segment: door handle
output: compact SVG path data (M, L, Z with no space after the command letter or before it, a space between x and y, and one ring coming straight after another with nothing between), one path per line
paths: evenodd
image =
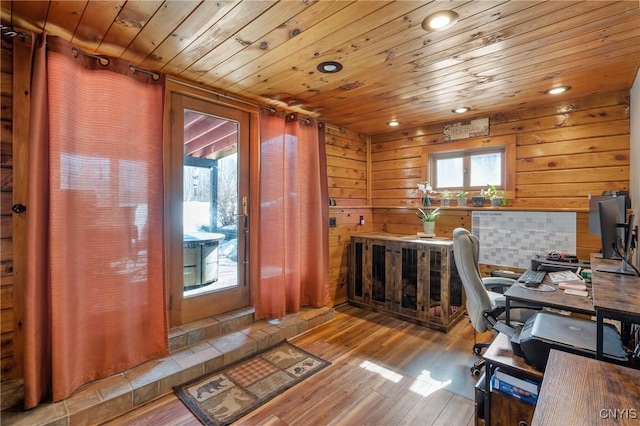
M12 206L12 211L17 214L20 214L26 212L27 207L25 205L21 204L16 204Z

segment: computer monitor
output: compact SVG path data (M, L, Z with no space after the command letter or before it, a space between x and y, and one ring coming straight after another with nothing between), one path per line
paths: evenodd
M601 232L600 229L599 206L600 202L613 200L617 203L619 211L619 223L624 223L626 218L626 212L631 209L630 196L621 194L619 195L609 195L591 196L589 199L589 234L600 236Z
M620 259L621 257L616 253L616 249L621 246L621 233L619 228L624 222L626 218L626 214L621 217L618 204L615 199L608 200L599 202L599 214L600 230L602 253L602 258L607 259Z
M636 275L635 271L628 267L631 261L634 221L635 215L631 213L627 222L625 213L621 222L620 217L619 206L615 199L599 202L599 214L602 245L602 258L607 259L621 259L621 266L601 265L597 267L596 271L615 273L629 275Z

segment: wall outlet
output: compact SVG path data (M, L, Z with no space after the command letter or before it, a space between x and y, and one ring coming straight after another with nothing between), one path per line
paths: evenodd
M337 225L337 221L336 217L330 217L329 220L329 227L336 227Z

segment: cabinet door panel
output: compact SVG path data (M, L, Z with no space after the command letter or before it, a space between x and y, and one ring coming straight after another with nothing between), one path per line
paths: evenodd
M422 289L418 279L418 260L419 252L416 246L406 245L399 248L400 262L400 270L396 272L399 274L399 285L396 286L395 299L396 306L400 313L417 318L419 309L419 295Z
M530 425L533 417L535 406L525 403L520 400L496 391L492 391L490 396L491 400L491 414L490 418L492 426Z
M386 266L387 250L385 245L376 242L372 242L371 247L371 283L372 289L371 298L373 303L384 304L386 301L386 287L387 289L386 280L387 282Z
M354 301L363 302L365 294L364 269L366 246L365 242L359 239L352 238L349 250L349 279L350 283L349 288L349 298Z

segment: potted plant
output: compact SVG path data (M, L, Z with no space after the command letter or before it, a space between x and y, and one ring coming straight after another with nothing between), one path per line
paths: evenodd
M484 207L485 201L485 197L484 192L485 191L481 190L479 195L475 195L471 197L472 205L475 207Z
M422 192L423 196L422 198L424 207L428 207L424 210L418 207L418 212L416 213L423 223L424 234L435 235L435 220L439 213L439 208L432 210L432 198L429 194L434 191L428 181L418 182L418 189Z
M424 210L418 207L418 212L416 213L419 218L423 223L423 229L425 234L435 235L435 222L436 218L439 214L439 208L432 210L430 207L428 210Z
M501 200L502 198L499 194L495 185L489 184L488 184L486 189L482 190L483 195L485 195L489 197L491 202L491 205L499 207L501 204Z
M461 191L456 194L456 199L458 207L459 206L466 206L467 204L467 198L468 192L464 191Z
M443 206L449 206L450 204L450 202L451 194L449 190L443 190L441 194L441 199L440 199L442 207Z

